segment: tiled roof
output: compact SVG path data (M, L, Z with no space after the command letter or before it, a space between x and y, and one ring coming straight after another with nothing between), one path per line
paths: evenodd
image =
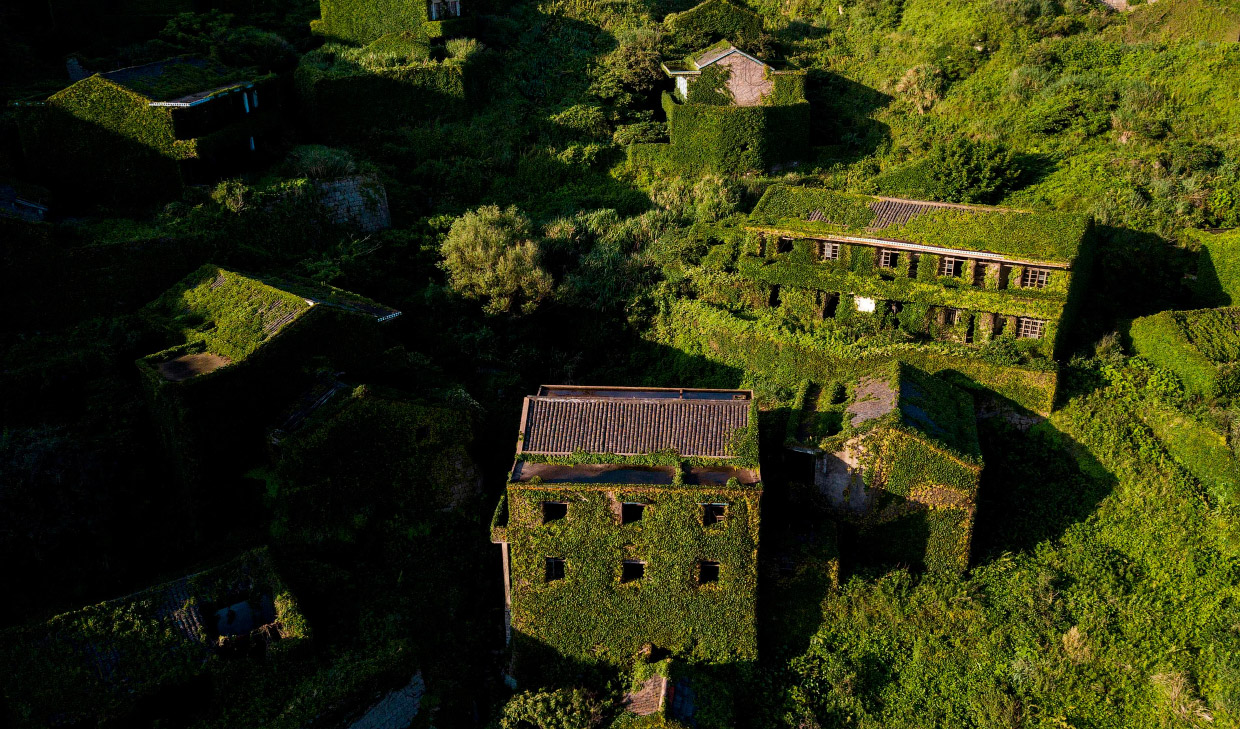
M671 449L686 457L693 456L723 458L733 456L730 449L736 430L747 426L751 398L748 392L736 391L737 399L687 399L655 396L593 397L535 396L527 398L522 449L526 453L565 454L581 451L593 453L642 454Z
M901 225L925 213L944 208L960 209L980 214L999 211L960 205L895 199L891 198L879 198L870 203L869 207L876 217L866 229L876 231L892 225ZM810 211L805 218L811 222L819 222L834 223L839 221L830 220L828 215L817 209Z

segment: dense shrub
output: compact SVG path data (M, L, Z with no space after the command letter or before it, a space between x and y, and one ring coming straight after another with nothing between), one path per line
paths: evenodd
M1016 186L1021 176L1021 171L1011 151L998 144L989 142L976 142L965 139L956 139L951 142L936 144L930 151L927 172L937 190L937 199L953 202L978 203L994 203Z
M547 691L525 692L515 695L504 705L496 729L594 729L602 724L605 704L591 692L583 689L565 689Z
M493 314L518 310L528 313L550 294L552 287L551 276L539 266L539 243L532 237L530 221L514 207L502 210L496 206L485 206L465 214L454 222L442 246L443 266L448 273L451 287L465 297L482 301L484 310Z

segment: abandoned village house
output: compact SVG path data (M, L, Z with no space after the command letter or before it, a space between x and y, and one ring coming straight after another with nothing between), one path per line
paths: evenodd
M757 455L756 409L751 391L545 386L524 401L516 459L493 525L491 540L502 547L507 615L518 675L548 647L557 657L622 662L646 646L707 661L756 656L755 615L759 502L762 490Z

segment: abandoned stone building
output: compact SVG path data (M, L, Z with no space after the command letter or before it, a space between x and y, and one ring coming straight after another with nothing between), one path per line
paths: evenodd
M259 680L309 639L309 629L293 595L288 591L265 547L249 551L224 564L103 603L86 606L39 623L12 628L0 633L0 656L8 670L0 678L0 690L6 709L5 715L14 727L159 725L167 721L185 722L185 705L211 700L218 679L219 701L237 681Z
M662 64L663 71L675 81L676 94L679 101L687 101L690 96L690 85L700 80L704 71L710 69L718 71L731 98L731 104L738 106L758 106L774 91L775 75L780 74L762 61L736 47L729 42L724 41L681 61L667 61Z
M94 75L77 82L42 101L19 104L20 135L27 166L55 189L123 201L140 201L174 195L183 184L206 182L241 170L264 151L264 139L275 123L276 98L274 76L257 77L204 59L181 57Z
M891 362L860 378L847 389L837 388L842 396L836 404L831 393L818 390L803 398L802 411L794 413L787 446L809 457L810 472L799 477L813 484L820 500L844 522L853 524L860 532L860 545L869 560L945 572L963 571L968 564L982 462L972 396L944 380L905 364Z
M740 274L766 288L769 305L795 319L811 320L856 313L884 317L911 331L946 340L981 344L999 336L1028 341L1028 348L1052 358L1062 340L1063 318L1071 316L1083 289L1090 258L1091 220L1086 216L1064 213L1039 213L1001 208L876 197L778 184L768 189L749 218L750 250L737 264Z
M670 144L633 145L629 151L629 160L638 164L670 165L695 174L706 172L737 173L768 169L800 159L809 150L809 106L804 97L805 71L777 69L726 40L682 59L665 61L661 68L674 82L674 89L662 95L662 105L667 121Z
M751 391L605 387L544 386L524 401L516 459L493 525L492 540L501 546L507 614L517 677L551 660L628 662L642 647L708 662L753 658L756 654L755 614L759 504L762 491L757 453L757 414Z
M136 361L159 430L185 486L209 481L212 474L263 456L264 424L274 420L288 403L307 390L316 378L315 368L330 365L344 371L362 367L381 351L381 324L399 317L401 312L339 289L308 282L260 279L206 264L141 311L152 332L163 333L168 347Z

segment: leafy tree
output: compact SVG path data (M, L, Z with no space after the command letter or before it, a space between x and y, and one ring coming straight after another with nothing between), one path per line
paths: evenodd
M603 705L593 693L580 689L558 689L553 691L525 692L513 696L504 707L498 722L498 729L591 729L600 725L603 717Z
M931 150L928 166L929 177L937 183L939 197L947 201L973 203L991 203L1001 198L1018 184L1021 172L1012 152L1001 145L990 142L976 142L961 138L948 143L938 143Z
M443 267L448 273L451 288L467 298L481 301L486 312L492 314L509 312L518 307L522 313L530 313L552 291L552 278L539 264L540 252L538 242L532 237L530 221L514 207L503 210L491 204L466 213L454 222L442 246Z

